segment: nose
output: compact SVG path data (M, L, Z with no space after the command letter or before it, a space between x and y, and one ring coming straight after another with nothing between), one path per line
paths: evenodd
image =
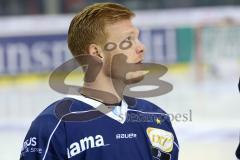
M145 47L143 43L138 40L137 44L137 48L136 53L141 55L142 57L144 54Z

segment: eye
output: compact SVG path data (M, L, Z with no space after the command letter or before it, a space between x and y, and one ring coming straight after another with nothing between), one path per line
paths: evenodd
M128 39L123 40L119 45L119 48L123 50L125 50L131 47L132 45L132 41Z
M131 41L132 39L131 35L130 37L129 35L126 39L126 40Z

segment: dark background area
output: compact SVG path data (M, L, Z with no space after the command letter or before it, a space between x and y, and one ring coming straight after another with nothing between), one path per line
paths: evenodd
M77 12L86 6L93 3L98 2L105 2L100 0L0 0L0 16L7 15L15 15L38 14L55 14L70 13ZM114 0L110 2L115 2L120 3L126 5L131 9L137 10L158 9L181 8L199 7L210 6L227 6L225 5L233 6L240 5L240 0Z

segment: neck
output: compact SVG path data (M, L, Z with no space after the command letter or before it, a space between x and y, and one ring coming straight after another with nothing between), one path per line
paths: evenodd
M112 79L104 74L103 72L100 72L96 78L97 79L93 82L84 82L82 93L82 94L86 96L97 100L103 102L101 103L110 104L114 104L118 103L122 100L123 94L123 92L125 85L121 80Z

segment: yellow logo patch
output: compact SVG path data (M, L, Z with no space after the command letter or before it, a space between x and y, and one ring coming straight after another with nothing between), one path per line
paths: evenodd
M148 127L147 130L147 134L151 142L152 146L153 146L160 149L165 152L171 152L173 148L174 137L172 133L164 130L150 127Z
M158 118L157 117L156 122L157 124L161 124L161 120Z

